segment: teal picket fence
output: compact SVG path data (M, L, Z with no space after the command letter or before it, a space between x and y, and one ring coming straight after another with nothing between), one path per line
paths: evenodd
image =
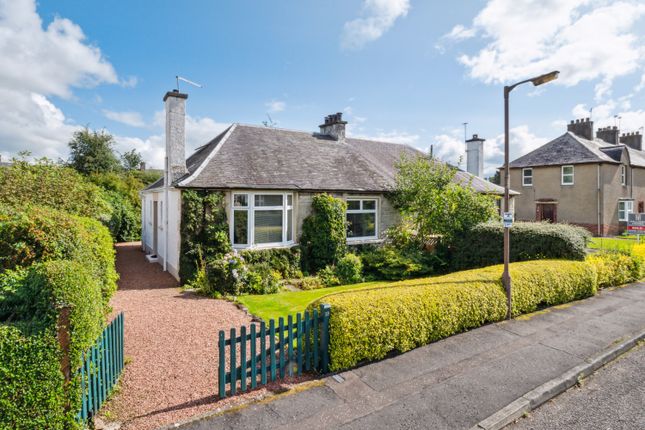
M107 326L91 348L82 355L82 367L77 371L81 382L82 402L78 417L82 421L86 421L97 413L101 406L108 398L124 367L124 316L121 312Z
M248 330L246 326L242 326L238 332L235 328L230 328L230 335L227 339L224 330L219 331L218 393L220 398L226 397L228 388L231 395L251 389L288 376L300 375L304 372L312 372L327 373L329 369L329 327L330 305L321 305L319 310L307 311L288 317L285 325L284 318L279 318L277 325L273 319L269 321L268 328L265 323L251 324Z

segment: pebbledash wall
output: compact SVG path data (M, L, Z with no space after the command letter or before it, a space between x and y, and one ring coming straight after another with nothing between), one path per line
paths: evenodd
M164 206L165 189L161 188L142 194L143 201L142 210L142 248L148 254L156 254L162 267L166 262L166 269L178 280L178 276L180 245L181 205L181 190L174 188L168 189L169 203L168 212L166 212ZM378 240L354 241L353 244L379 242L385 235L386 230L400 221L400 214L393 206L383 193L347 193L329 192L335 197L344 199L357 198L368 198L377 199ZM296 240L293 246L297 245L303 221L311 212L312 199L316 192L293 192L295 220L294 236ZM225 200L227 207L227 217L230 225L232 194L239 191L225 191ZM155 200L157 204L157 243L155 249L154 204ZM263 190L270 192L283 191L275 189L271 190ZM168 221L162 218L168 213ZM262 190L254 190L255 193L264 191ZM166 237L168 241L168 247L166 248ZM168 255L166 260L166 249ZM287 190L283 192L292 192Z

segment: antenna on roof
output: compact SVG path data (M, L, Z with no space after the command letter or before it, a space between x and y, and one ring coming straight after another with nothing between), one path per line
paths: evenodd
M179 81L182 81L199 88L203 88L203 86L202 85L187 79L180 76L176 75L176 79L177 91L179 91Z
M468 140L467 139L467 128L468 122L464 122L463 124L464 130L464 141Z
M620 124L622 117L618 115L614 115L614 125L618 127L619 130L620 128Z
M592 121L593 117L593 107L590 107L589 112L589 117Z
M263 125L268 128L273 128L277 125L276 121L275 123L269 114L270 113L266 113L266 115L268 119L268 121L266 120L262 122Z

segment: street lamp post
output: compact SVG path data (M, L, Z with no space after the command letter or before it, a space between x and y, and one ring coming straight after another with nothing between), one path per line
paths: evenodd
M554 71L546 74L519 82L509 86L504 86L504 183L504 212L509 213L510 209L509 189L510 185L509 160L509 96L511 91L516 87L527 82L531 82L535 87L557 79L559 71ZM509 270L510 250L510 226L505 223L504 230L503 245L504 249L503 253L504 267L502 278L502 282L504 286L507 298L507 319L511 319L512 313L511 278Z

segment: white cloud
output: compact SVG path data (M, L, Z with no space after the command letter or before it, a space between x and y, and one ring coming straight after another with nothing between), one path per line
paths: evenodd
M400 17L406 16L410 7L409 0L364 0L362 7L362 17L345 23L343 33L341 39L341 48L349 50L356 50L361 48L366 44L379 38L394 25L395 21Z
M121 123L134 127L142 127L146 125L140 113L136 112L119 112L108 110L104 110L102 111L106 118Z
M120 80L119 83L122 87L127 88L133 88L137 86L138 82L138 78L135 76L127 76L129 77Z
M574 85L582 81L600 81L596 89L597 98L608 95L615 78L633 73L644 66L643 61L645 50L642 37L635 31L642 23L641 19L645 14L645 3L626 0L520 0L490 0L484 8L475 18L469 31L475 31L491 42L472 55L462 55L458 60L469 68L470 76L488 83L505 83L555 70L560 70L559 84Z
M265 103L265 105L268 109L268 111L272 113L281 112L285 110L286 108L286 102L277 100L272 100L272 101Z
M628 110L624 109L624 104L615 102L614 100L609 100L608 102L598 105L593 108L593 119L595 128L618 125L622 132L632 132L638 130L645 125L645 110L641 109L635 110ZM589 117L589 110L587 106L583 104L578 104L572 109L572 113L576 118Z
M118 82L118 78L112 66L103 56L100 49L87 43L83 32L79 26L65 18L57 17L44 29L33 0L0 0L0 56L3 60L0 71L0 116L0 139L4 155L13 154L21 150L30 150L35 156L64 157L67 152L67 142L77 128L51 100L53 96L72 98L72 88L88 88L103 83L114 84Z
M409 133L404 131L392 130L390 131L378 130L374 133L355 133L357 134L349 133L353 130L349 129L347 135L353 138L366 139L407 145L414 146L418 143L420 136L417 134Z

